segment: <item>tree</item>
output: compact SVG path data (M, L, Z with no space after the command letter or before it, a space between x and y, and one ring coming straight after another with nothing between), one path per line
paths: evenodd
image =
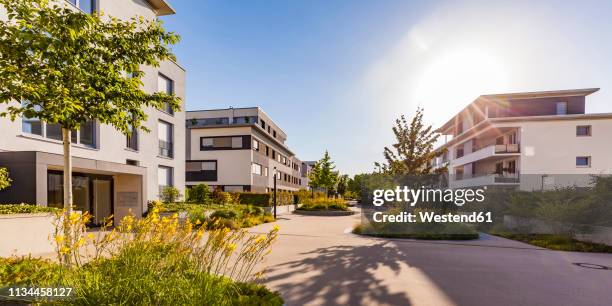
M318 187L325 188L327 195L329 191L334 189L338 179L338 172L334 171L335 167L333 160L332 162L328 151L325 151L324 155L315 165L312 172L314 175L315 180L314 181L315 186Z
M3 167L0 167L0 190L10 187L12 181L9 176L9 173L7 169Z
M317 160L313 166L309 174L309 182L308 184L311 189L311 190L314 197L314 190L320 187L321 187L320 180L320 171L321 171L319 162Z
M344 174L345 175L341 175L338 177L336 189L339 195L344 196L344 195L348 190L348 183L350 179L348 175Z
M386 160L385 164L374 163L380 172L387 173L394 175L417 175L428 174L432 172L431 161L435 158L444 154L444 151L434 151L434 145L440 135L432 130L432 126L425 126L422 121L423 117L423 108L418 108L415 115L409 124L404 115L395 121L395 125L392 129L397 141L391 148L387 147L384 148L384 156Z
M0 0L7 12L8 20L0 22L0 104L10 105L0 115L14 120L19 117L37 118L50 124L60 124L62 128L64 163L64 207L69 214L73 204L72 193L71 130L77 130L86 120L95 120L101 124L107 124L128 135L135 129L149 130L142 125L147 119L145 108L152 107L159 109L168 106L177 112L180 108L180 98L162 93L149 94L143 91L141 78L144 74L141 68L146 65L157 67L161 61L175 59L168 46L179 41L178 35L165 31L159 21L135 17L128 20L121 20L96 13L89 15L73 9L61 2L51 5L48 0Z

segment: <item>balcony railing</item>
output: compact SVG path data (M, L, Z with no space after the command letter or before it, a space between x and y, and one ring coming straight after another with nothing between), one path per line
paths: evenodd
M162 156L166 157L173 158L173 144L174 143L161 140L159 140L159 155Z
M500 145L495 145L495 152L496 154L505 153L519 153L520 151L520 145L518 144L502 144Z

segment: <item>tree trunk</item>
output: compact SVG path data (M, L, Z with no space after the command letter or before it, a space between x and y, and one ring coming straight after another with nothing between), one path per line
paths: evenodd
M73 201L72 186L72 170L71 147L71 130L63 127L62 128L63 146L64 162L63 181L64 185L63 200L64 208L68 214L72 212Z

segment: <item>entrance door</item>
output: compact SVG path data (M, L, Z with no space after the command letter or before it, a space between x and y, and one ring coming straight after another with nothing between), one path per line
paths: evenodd
M101 224L104 220L106 218L112 214L112 180L94 179L93 182L93 215L95 224Z

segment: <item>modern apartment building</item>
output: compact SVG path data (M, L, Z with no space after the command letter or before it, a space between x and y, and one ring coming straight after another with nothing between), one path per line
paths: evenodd
M92 121L84 123L79 130L72 133L73 171L73 193L76 210L92 212L96 222L113 213L117 221L131 210L137 217L145 210L147 201L158 199L160 186L171 185L184 190L185 132L185 111L175 112L150 108L146 110L148 118L144 125L150 129L149 133L138 131L128 138L111 126ZM36 118L24 118L14 121L0 117L0 129L2 133L0 140L0 167L8 167L13 182L11 187L0 192L0 203L34 203L44 206L63 206L63 156L60 125L48 124ZM101 1L69 0L57 0L90 14L100 11L107 15L125 19L138 15L150 19L175 13L165 0L105 0ZM145 74L143 78L144 88L147 92L163 91L175 94L184 99L184 88L185 70L174 61L162 62L159 68L143 67ZM3 103L0 110L9 106Z
M288 191L295 191L308 188L305 180L302 163L296 156L285 144L287 136L279 126L275 124L267 114L258 107L190 111L186 113L187 139L186 184L189 186L204 183L216 189L234 192L238 191L267 192L272 191L274 172L277 176L277 190Z
M597 88L485 95L480 96L442 126L437 131L445 136L448 141L437 150L446 149L446 154L434 161L434 166L448 165L449 185L456 188L495 185L516 187L525 190L536 190L567 186L585 186L589 184L592 175L612 174L612 142L610 136L612 129L612 113L585 114L585 97L596 92Z

